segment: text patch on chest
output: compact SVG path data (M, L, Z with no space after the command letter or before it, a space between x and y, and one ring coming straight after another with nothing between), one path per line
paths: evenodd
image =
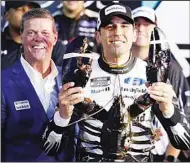
M94 78L90 80L90 86L93 87L98 87L107 86L111 84L111 80L110 77L96 77L98 78Z
M30 105L28 100L23 100L25 101L18 101L14 102L15 108L15 109L19 111L20 110L30 109Z

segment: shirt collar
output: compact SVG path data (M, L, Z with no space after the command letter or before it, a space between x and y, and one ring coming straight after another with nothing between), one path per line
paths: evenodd
M36 82L41 82L39 81L43 80L42 75L36 70L26 61L22 55L21 56L21 63L24 69L31 81ZM56 67L54 62L53 61L52 59L50 63L51 69L51 71L49 75L45 78L43 79L46 80L54 80L54 79L58 74L58 72L57 67Z

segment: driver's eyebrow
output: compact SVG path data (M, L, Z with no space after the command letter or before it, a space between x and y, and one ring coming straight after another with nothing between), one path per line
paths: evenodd
M126 21L125 21L121 23L115 23L111 21L109 24L132 24L130 22Z
M123 24L132 24L127 21L120 23Z

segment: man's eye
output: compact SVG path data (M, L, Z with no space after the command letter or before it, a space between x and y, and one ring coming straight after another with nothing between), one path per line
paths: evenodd
M49 35L49 33L47 32L42 32L43 35Z
M29 35L34 35L34 32L33 31L29 31L28 34Z
M121 28L122 27L123 28L127 28L131 25L127 24L122 24Z
M116 27L113 25L107 25L105 28L105 30L112 30Z

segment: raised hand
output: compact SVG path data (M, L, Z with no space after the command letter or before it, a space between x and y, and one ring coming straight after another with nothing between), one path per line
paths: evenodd
M61 117L65 119L69 118L69 116L70 118L73 112L74 106L74 105L79 103L83 101L84 101L84 94L83 96L84 91L83 91L82 87L74 87L74 82L71 82L64 84L60 92L59 93L59 98L58 96L59 102L59 112Z

